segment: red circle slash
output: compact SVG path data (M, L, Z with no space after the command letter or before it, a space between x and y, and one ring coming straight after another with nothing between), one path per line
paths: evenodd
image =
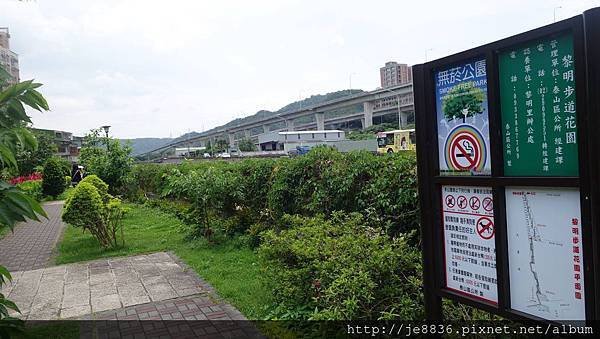
M445 200L447 207L452 208L455 206L455 199L453 195L450 195L446 196Z
M492 239L495 233L495 230L493 221L488 217L483 216L479 218L476 223L476 229L479 236L483 239L487 240Z
M465 209L467 206L467 198L461 195L461 196L458 197L457 200L458 207L461 209Z
M490 198L488 197L484 199L482 204L485 211L489 211L488 212L493 210L493 200Z
M456 168L462 170L469 170L478 167L482 159L481 156L481 147L476 138L469 134L461 134L451 141L450 152L451 161ZM459 158L465 159L460 161Z
M469 199L469 204L470 208L474 211L476 211L480 208L481 204L481 203L479 198L474 196Z

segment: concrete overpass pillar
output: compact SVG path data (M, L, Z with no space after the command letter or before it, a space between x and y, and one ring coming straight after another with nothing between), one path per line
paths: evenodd
M400 112L400 128L405 128L407 125L408 113L404 112Z
M249 129L245 129L247 130L244 130L244 137L249 139L250 137L251 139L251 131Z
M288 131L294 131L294 120L288 119L290 120L286 120L286 126Z
M317 130L325 130L325 122L324 113L315 113L315 119L317 126Z
M229 133L227 134L229 142L229 146L230 148L234 148L235 146L235 137L234 133Z
M264 125L262 126L263 128L263 133L265 133L265 134L269 132L270 131L269 129L269 125Z
M364 114L363 125L363 129L367 128L373 125L373 106L374 106L372 102L367 101L363 103L363 110Z

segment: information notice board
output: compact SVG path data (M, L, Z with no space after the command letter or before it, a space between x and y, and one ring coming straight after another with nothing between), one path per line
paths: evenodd
M521 45L498 55L500 97L503 133L504 165L504 174L510 176L578 176L578 168L576 94L573 43L573 35L565 33L559 36L540 39Z
M576 17L427 63L413 67L417 148L424 268L425 307L429 320L442 320L442 298L452 299L510 319L552 322L588 321L600 319L600 306L597 301L600 278L600 250L596 248L600 214L597 206L600 199L598 158L600 150L600 70L600 7Z
M487 187L442 186L442 197L444 202L443 211L444 243L446 267L446 287L491 303L497 303L496 258L492 189Z
M440 175L489 175L491 171L489 137L489 128L486 63L485 59L478 59L450 67L439 71L435 74L436 94L436 107L438 123L438 152L440 167Z

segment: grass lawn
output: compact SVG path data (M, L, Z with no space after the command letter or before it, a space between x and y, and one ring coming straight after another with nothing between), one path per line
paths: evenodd
M60 264L91 260L105 257L124 256L170 250L177 255L215 288L219 295L235 306L249 319L263 319L267 313L267 308L270 304L270 292L261 284L261 276L255 252L251 249L237 244L234 240L218 245L209 245L203 240L184 240L185 225L178 219L157 209L135 204L126 204L130 210L124 219L125 239L125 247L107 250L102 250L95 238L88 233L83 234L80 229L68 226L59 248L60 252L56 260Z

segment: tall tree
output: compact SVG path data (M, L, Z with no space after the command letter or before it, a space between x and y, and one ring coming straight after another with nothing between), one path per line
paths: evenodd
M90 131L84 138L83 146L80 153L80 161L85 167L88 173L95 174L108 184L112 193L117 193L124 188L131 172L133 161L131 155L132 149L128 144L124 145L118 140L108 137L102 135L99 129Z
M37 141L37 148L33 150L23 150L17 153L17 162L20 175L25 175L33 173L37 167L41 166L57 152L57 145L54 143L53 136L49 133L34 130L33 133Z

